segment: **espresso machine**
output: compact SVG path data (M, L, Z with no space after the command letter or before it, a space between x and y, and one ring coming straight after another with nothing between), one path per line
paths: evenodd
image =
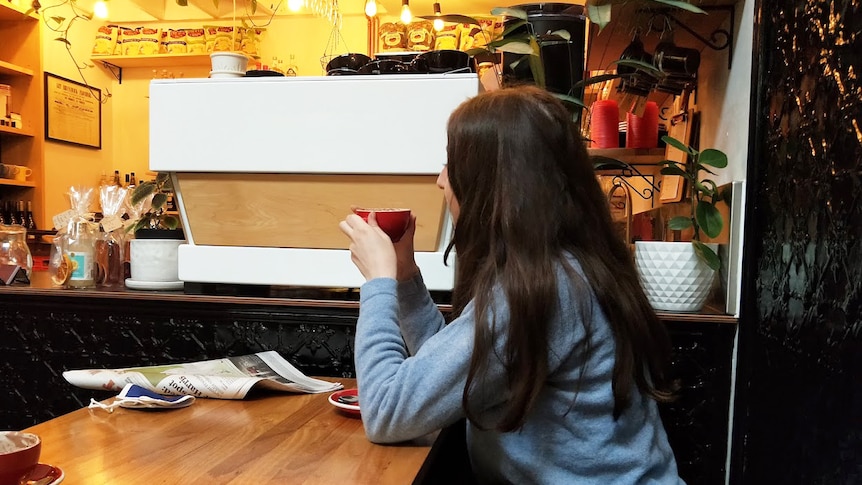
M416 260L430 290L452 290L456 257L444 264L443 253L451 237L452 223L436 178L446 162L446 126L449 115L461 103L479 92L477 74L413 74L312 77L259 77L152 80L150 88L150 170L171 173L178 210L188 240L179 249L179 278L184 282L355 288L365 281L350 259L347 237L337 227L353 207L407 207L418 217L415 240Z

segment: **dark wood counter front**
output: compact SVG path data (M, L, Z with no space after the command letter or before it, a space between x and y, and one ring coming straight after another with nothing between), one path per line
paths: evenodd
M115 393L84 390L69 385L61 376L64 370L92 368L119 368L196 361L275 350L306 374L346 379L354 377L353 342L358 309L358 293L355 289L237 288L186 284L186 291L165 292L93 289L81 290L54 288L45 272L36 272L31 285L0 286L0 384L0 429L22 429L84 407L91 398L104 399ZM660 409L684 479L689 483L724 484L724 477L731 381L731 360L737 319L714 311L697 314L659 313L670 332L674 348L674 370L682 386L677 401ZM447 295L435 295L442 311L448 311Z

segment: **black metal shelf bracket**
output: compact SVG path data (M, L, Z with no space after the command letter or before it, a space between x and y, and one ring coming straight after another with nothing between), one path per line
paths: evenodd
M660 181L658 186L653 182L654 176L643 174L632 165L626 163L627 167L621 168L621 173L613 176L612 185L618 185L623 184L630 188L632 192L636 194L644 200L652 200L655 193L660 192ZM648 186L641 190L634 186L628 179L635 176L643 180Z
M698 7L707 12L725 12L729 17L729 30L719 28L710 33L708 38L700 34L672 14L670 9L650 9L649 11L658 16L664 17L668 23L672 23L677 26L683 29L710 49L717 51L729 49L728 58L728 69L731 68L733 49L733 42L735 26L735 8L732 4L725 6L704 6Z
M119 66L110 63L106 61L101 61L104 67L117 79L119 84L122 84L122 78L123 68Z

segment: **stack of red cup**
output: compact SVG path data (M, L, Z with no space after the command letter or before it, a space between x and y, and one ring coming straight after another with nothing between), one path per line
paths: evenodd
M627 125L626 148L654 148L658 146L658 105L654 102L647 102L644 111L643 116L637 116L630 112L627 113Z
M615 148L619 147L619 134L618 130L619 116L619 111L617 102L613 100L600 100L594 102L590 110L591 114L590 127L591 148Z

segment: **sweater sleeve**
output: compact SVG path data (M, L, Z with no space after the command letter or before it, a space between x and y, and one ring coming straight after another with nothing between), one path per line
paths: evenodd
M360 309L355 341L355 361L362 419L369 440L380 443L397 442L416 438L450 425L464 416L461 400L474 339L472 306L468 306L457 319L426 338L414 355L410 355L399 325L399 294L396 280L387 278L378 278L366 282L360 289ZM486 381L482 383L499 388L503 383ZM435 312L434 319L438 318L439 312Z
M411 355L415 354L426 340L441 330L445 325L445 319L433 301L424 283L421 274L418 274L410 280L398 283L397 292L399 305L398 322L408 350Z

